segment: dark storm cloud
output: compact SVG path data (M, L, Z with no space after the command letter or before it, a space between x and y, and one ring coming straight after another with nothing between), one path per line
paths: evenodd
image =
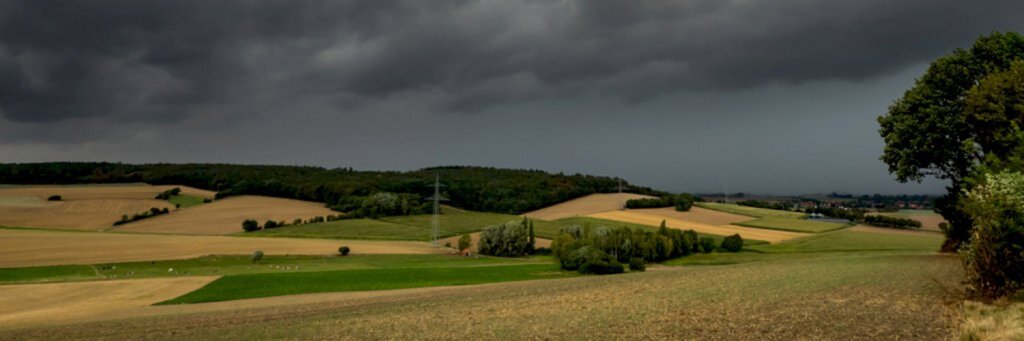
M431 104L424 111L478 111L499 104L525 100L571 98L587 94L637 101L680 91L728 90L774 83L797 83L824 79L865 80L919 63L990 30L1019 28L1024 1L905 1L635 1L523 2L499 1L47 1L5 1L0 8L0 112L11 122L53 122L76 118L108 117L119 122L176 122L195 115L246 115L210 109L219 105L273 98L298 102L308 97L330 100L342 112L366 102L415 97Z

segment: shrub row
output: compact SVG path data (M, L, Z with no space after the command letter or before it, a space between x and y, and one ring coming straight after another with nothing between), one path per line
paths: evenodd
M831 218L842 219L846 219L852 221L863 221L865 216L865 210L858 208L843 208L823 207L807 208L805 212L810 214L817 213Z
M161 209L154 207L149 210L141 213L135 214L130 217L124 214L121 219L112 225L116 226L136 221L144 219L170 213L169 209L165 207Z
M177 187L176 187L169 190L166 190L158 194L155 198L155 199L160 200L167 200L174 196L176 196L180 195L181 189Z
M921 222L916 220L911 219L876 215L865 215L863 221L864 223L870 225L878 227L905 229L920 229L922 226Z
M631 199L626 201L626 208L633 209L671 207L675 207L677 211L689 211L695 199L692 195L684 193L677 195L668 195L657 198L651 198Z

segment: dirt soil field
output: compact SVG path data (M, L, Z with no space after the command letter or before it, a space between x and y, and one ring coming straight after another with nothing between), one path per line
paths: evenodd
M630 199L649 198L654 198L650 196L627 193L615 194L593 194L551 206L524 214L531 219L550 220L579 216L585 216L590 214L622 209L626 201Z
M364 293L311 295L197 305L147 307L111 313L116 320L0 331L1 339L63 338L150 339L200 339L212 336L230 339L324 339L343 338L366 339L459 339L469 335L482 339L747 339L769 340L817 339L870 340L887 339L947 340L953 333L958 317L957 308L947 304L951 288L959 288L959 263L954 256L843 256L839 258L815 258L811 260L696 267L679 267L668 270L610 276L595 276L450 288Z
M158 302L174 298L200 288L218 277L182 277L175 278L98 281L89 282L12 285L0 285L0 329L20 326L62 322L66 323L106 316L110 313L128 309L146 307Z
M450 243L453 249L458 247L458 240L461 236L455 236L439 240L440 245L444 245L446 243ZM548 239L539 238L535 238L535 247L540 248L550 248L552 240ZM478 245L480 237L480 232L470 233L471 239L471 245L470 250L476 252Z
M318 216L335 215L339 213L328 209L321 203L261 196L239 196L218 200L211 203L173 212L172 214L147 219L119 226L113 230L127 232L167 233L219 235L241 232L241 223L247 219L255 219L262 225L268 220L291 222L296 218L307 219Z
M628 210L626 211L612 211L588 215L589 217L652 226L659 226L664 219L668 228L685 229L691 229L703 233L726 236L738 233L744 238L766 241L772 243L776 243L809 235L810 234L744 227L732 225L717 225L702 223L664 216L664 212L642 212L643 210Z
M71 264L85 264L191 258L214 254L249 254L258 249L268 254L301 254L316 255L335 254L340 245L350 246L353 254L425 254L441 252L423 242L339 240L205 236L160 235L119 233L0 229L0 267L16 267Z
M0 226L76 229L87 230L96 230L110 227L124 215L131 215L147 211L151 208L174 208L168 202L153 199L158 193L176 187L181 188L183 193L202 197L212 197L215 193L183 186L152 186L144 184L122 184L116 185L32 186L8 186L0 187ZM46 201L52 195L61 195L62 201Z

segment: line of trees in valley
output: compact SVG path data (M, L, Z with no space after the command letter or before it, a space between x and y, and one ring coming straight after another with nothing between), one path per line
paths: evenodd
M700 199L686 193L675 195L669 194L656 198L640 198L627 200L625 206L629 209L657 208L668 207L674 207L678 211L685 212L690 210L694 202Z
M619 182L617 178L575 174L549 173L537 170L502 169L485 167L451 166L428 168L408 172L386 171L357 171L350 168L333 168L298 166L209 164L138 164L104 163L53 162L46 163L0 164L0 183L15 184L59 184L143 182L158 185L176 184L216 191L218 198L237 195L263 195L322 202L333 209L343 212L358 211L367 198L382 192L397 194L405 203L391 212L363 211L367 216L424 211L423 198L432 195L435 174L439 174L444 186L442 194L454 206L471 210L501 213L518 214L594 193L612 193L618 190ZM632 193L661 196L667 193L626 183L624 189Z

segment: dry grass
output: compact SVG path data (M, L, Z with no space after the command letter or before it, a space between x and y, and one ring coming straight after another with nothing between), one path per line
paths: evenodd
M26 227L95 230L110 227L124 215L131 215L147 211L152 207L163 208L174 208L169 202L153 199L158 193L176 187L180 187L183 193L203 197L212 197L215 193L183 186L153 186L142 184L122 185L55 186L7 186L0 188L0 225ZM51 202L45 200L52 195L60 195L63 200Z
M669 228L684 229L691 229L701 233L725 236L739 233L743 238L759 240L776 243L809 235L808 234L737 226L733 225L714 225L667 217L662 214L654 214L643 212L647 210L629 210L625 211L612 211L588 215L592 217L602 219L653 226L659 226L663 219Z
M290 223L297 218L307 219L317 216L335 215L339 213L327 209L322 203L260 196L238 196L219 200L206 204L174 212L170 214L119 226L114 230L129 232L168 233L219 235L241 232L241 223L246 219L255 219L262 225L266 220L283 221Z
M630 199L647 198L654 198L650 196L626 193L619 194L615 193L613 194L593 194L524 214L531 219L537 219L550 221L565 218L579 216L584 216L596 213L622 209L626 201Z
M29 284L25 285L0 285L0 328L7 328L30 325L77 322L97 317L103 317L110 313L127 309L146 307L158 302L176 297L198 289L212 281L217 277L184 277L180 278L123 280L68 283Z
M946 339L954 332L955 308L944 304L948 286L955 287L959 277L956 257L934 256L854 256L738 265L682 268L612 276L593 276L451 288L344 295L314 295L273 299L171 307L149 307L132 317L120 320L0 332L0 338L16 339L29 338L187 339L208 338L212 335L229 339L336 339L456 339L469 337L483 339L830 339L855 340L902 339ZM293 299L295 304L281 303Z
M690 211L686 212L681 212L677 211L673 208L668 208L644 209L634 209L629 211L643 214L659 216L668 219L673 219L702 224L713 225L726 225L753 220L756 218L696 207L692 207Z
M338 246L348 245L354 254L426 254L440 252L423 242L343 240L298 239L284 238L256 238L213 236L192 236L58 231L0 229L0 267L16 267L69 264L86 264L192 258L213 254L249 254L258 249L268 254L292 254L321 255L336 254Z
M989 305L978 302L969 301L964 303L964 320L959 333L959 339L972 341L991 340L1024 340L1024 303L1005 303L994 305Z

